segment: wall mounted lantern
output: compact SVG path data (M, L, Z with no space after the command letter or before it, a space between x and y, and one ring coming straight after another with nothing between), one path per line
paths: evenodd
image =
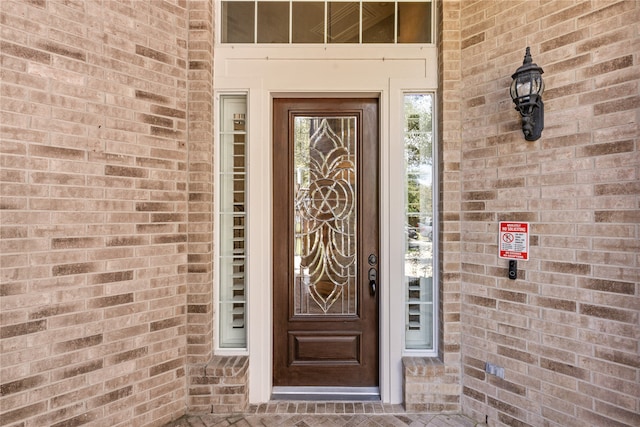
M544 108L541 96L544 90L544 83L541 75L544 71L537 64L533 63L529 47L527 47L523 63L512 76L512 81L510 89L510 94L518 112L522 117L522 128L526 141L534 141L540 138L544 125Z

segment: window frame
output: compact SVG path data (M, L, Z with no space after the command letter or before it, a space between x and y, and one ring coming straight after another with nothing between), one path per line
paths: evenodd
M249 294L250 290L249 253L249 238L248 234L250 217L249 206L250 193L249 188L249 144L250 140L249 125L249 91L215 91L214 116L214 157L213 161L214 167L214 195L213 201L214 205L214 240L216 249L214 253L214 273L213 277L214 295L214 353L220 355L249 355ZM223 143L222 119L223 105L223 99L244 97L245 104L244 183L244 265L244 346L221 346L222 325L221 318L223 311L221 307L222 302L221 293L223 284L221 276L222 270L222 258L226 256L220 251L222 238L221 227L221 216L227 214L222 210L221 201L223 191L221 175L221 170Z
M438 231L437 227L438 221L439 186L437 153L438 139L436 114L437 94L434 90L410 90L406 89L401 91L402 99L399 104L402 109L399 127L399 140L403 141L402 151L404 187L402 209L403 228L406 220L406 195L407 185L406 180L408 172L406 167L405 150L405 114L404 109L406 96L417 95L429 95L431 99L431 197L432 208L430 213L432 226L431 239L432 252L431 301L431 348L407 348L407 334L409 310L409 285L405 267L408 244L407 238L403 243L401 256L403 260L402 272L403 286L403 304L404 330L402 336L402 349L403 355L412 356L437 357L438 353L439 309L438 296L440 269L438 260L439 246Z
M364 46L419 46L434 45L436 41L435 23L437 4L437 0L393 0L394 6L393 42L385 43L363 42L363 12L362 3L385 3L378 1L356 0L225 0L218 3L216 14L217 25L215 45L231 46L235 45L258 46L311 46ZM324 41L320 43L293 43L293 2L324 2ZM331 2L340 3L359 3L358 42L346 43L328 41L327 22L328 18L326 5ZM288 31L288 43L264 43L257 40L259 32L258 25L259 14L257 4L259 2L280 2L289 4ZM399 42L399 29L398 25L399 15L398 3L430 3L429 42L414 42L403 43ZM255 3L253 10L253 42L222 42L223 36L223 6L224 2L251 2Z

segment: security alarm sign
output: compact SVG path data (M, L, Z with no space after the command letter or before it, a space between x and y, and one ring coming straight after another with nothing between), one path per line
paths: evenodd
M519 260L528 260L529 256L529 223L523 222L505 222L499 222L499 257L501 258Z

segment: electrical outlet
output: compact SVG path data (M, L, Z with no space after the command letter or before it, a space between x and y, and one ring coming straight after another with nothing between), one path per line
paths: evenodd
M504 379L504 368L493 364L489 362L485 362L485 372L487 373L498 377Z

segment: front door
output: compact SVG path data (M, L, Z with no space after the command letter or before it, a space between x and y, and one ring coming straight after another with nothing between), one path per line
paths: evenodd
M379 309L378 252L379 242L378 184L379 146L378 99L282 99L274 99L273 170L273 345L274 350L273 383L274 387L377 387L379 383Z

